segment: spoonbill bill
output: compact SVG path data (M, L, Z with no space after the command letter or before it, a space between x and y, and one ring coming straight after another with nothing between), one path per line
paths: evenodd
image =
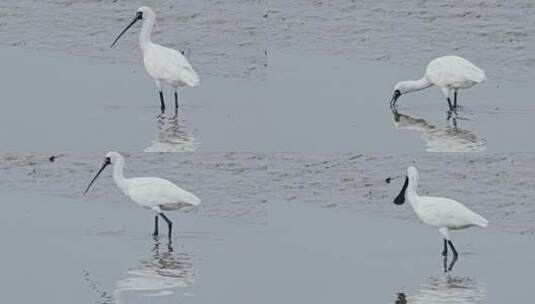
M151 41L151 34L156 18L156 13L150 8L145 6L139 8L134 19L118 36L111 45L112 48L124 33L139 20L143 20L143 24L139 36L139 43L143 56L143 60L145 68L150 77L154 80L159 93L162 114L165 110L165 104L162 89L162 83L166 83L174 88L175 106L175 111L178 110L178 87L186 86L193 87L197 86L200 82L199 77L189 62L183 54L176 50L162 46Z
M411 165L407 170L405 181L401 191L394 201L395 204L402 205L407 199L416 214L422 222L438 229L443 238L443 249L442 254L446 260L449 245L453 253L453 260L450 270L457 259L458 255L457 251L452 242L449 233L450 230L458 230L468 228L474 226L487 227L488 221L481 216L470 210L459 202L446 198L438 197L418 196L417 190L419 179L418 170Z
M198 197L191 193L182 189L168 180L156 177L148 177L126 178L123 172L125 161L123 156L117 152L108 152L100 169L84 191L84 195L88 192L93 183L106 167L111 164L113 165L113 179L118 188L137 205L155 212L155 226L153 235L158 236L158 216L161 216L166 222L168 226L168 234L171 238L172 230L172 221L162 212L176 210L188 206L198 206L201 201Z
M395 85L392 98L390 102L391 107L394 107L399 97L404 94L425 89L433 85L439 86L447 100L450 111L457 109L457 95L459 89L467 89L486 80L485 72L466 59L453 55L449 55L434 59L427 65L425 74L421 79L417 80L400 81ZM451 101L452 93L454 100L453 105Z

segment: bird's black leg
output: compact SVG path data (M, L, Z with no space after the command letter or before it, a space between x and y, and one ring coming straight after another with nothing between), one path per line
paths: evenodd
M156 215L155 218L155 226L153 234L153 236L158 236L158 215Z
M160 216L167 222L168 226L168 234L169 238L171 237L172 233L172 222L162 213L160 213Z
M453 111L453 107L451 101L449 97L447 97L447 101L449 106L450 111Z
M452 240L449 240L447 241L451 248L453 252L453 253L455 259L458 255L458 254L452 242L450 241Z
M448 240L448 244L449 244L453 252L453 259L450 265L448 270L451 271L452 271L453 267L455 264L458 258L458 254L453 244L450 240Z
M178 102L178 94L175 90L174 94L175 100L175 110L178 110L179 107Z
M161 104L161 109L162 115L165 111L165 104L163 94L163 93L160 89L159 93Z
M454 108L457 108L457 92L458 94L457 89L454 93Z
M447 248L448 244L446 239L445 238L443 241L444 247L442 252L442 256L446 257L447 255L448 249L447 251L448 247Z

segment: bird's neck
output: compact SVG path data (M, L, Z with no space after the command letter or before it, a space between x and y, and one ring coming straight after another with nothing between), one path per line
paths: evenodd
M126 179L124 175L124 159L121 158L116 161L113 166L113 178L118 188L120 188L124 193L126 189Z
M153 16L148 16L143 22L139 37L139 45L144 53L148 46L152 43L151 38L151 34L153 29L154 23L155 20Z
M410 80L405 82L405 86L406 86L408 92L412 92L421 90L429 87L433 85L432 84L426 76L425 76L418 80Z
M409 184L406 191L406 198L413 208L415 211L418 207L419 203L419 197L417 193L417 186L418 186L416 181L413 181L409 183Z

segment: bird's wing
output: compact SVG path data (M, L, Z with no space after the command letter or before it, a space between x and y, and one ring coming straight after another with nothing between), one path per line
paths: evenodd
M184 190L167 180L154 177L148 177L144 178L133 178L128 181L130 182L128 193L131 198L137 203L148 206L184 203L195 206L200 204L200 199L190 192Z
M425 197L425 205L421 208L428 214L433 217L434 221L438 226L457 227L461 228L462 227L477 225L478 226L485 227L488 223L484 218L469 209L457 201L451 199L439 197Z
M200 81L198 75L189 62L181 53L176 50L157 45L153 45L152 49L147 53L147 57L145 60L145 64L147 68L157 73L157 78L167 80L171 80L177 82L181 82L192 87L198 85Z
M479 83L485 80L486 78L484 71L465 59L457 56L444 56L431 61L427 67L426 73L430 80L435 84L442 87L467 81Z

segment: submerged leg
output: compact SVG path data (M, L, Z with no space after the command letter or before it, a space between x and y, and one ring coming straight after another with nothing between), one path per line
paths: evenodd
M457 261L458 257L456 256L454 256L452 261L451 262L449 266L448 271L452 271L453 268Z
M155 226L153 234L153 236L158 236L158 215L156 215L155 218Z
M160 216L167 222L168 226L168 234L169 238L171 237L172 233L172 222L162 213L160 213Z

